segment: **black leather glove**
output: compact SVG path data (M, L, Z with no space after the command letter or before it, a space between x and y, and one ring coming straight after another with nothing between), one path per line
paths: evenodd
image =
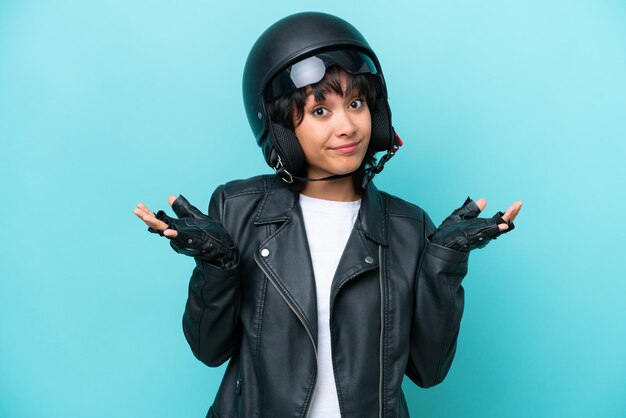
M463 205L446 218L430 237L430 241L436 244L450 248L459 251L467 252L477 248L483 248L490 240L495 239L501 234L509 232L515 228L513 222L507 222L502 218L503 212L499 211L490 219L477 217L480 212L479 208L473 200L468 196ZM508 224L509 228L501 232L498 225L503 223Z
M173 203L172 208L179 219L169 217L164 211L160 210L156 213L156 218L166 223L169 229L177 230L178 234L175 238L169 237L171 246L176 252L197 258L222 268L229 268L237 264L238 254L237 249L232 240L221 224L209 216L205 215L187 201L183 196L179 195ZM163 231L154 229L150 227L148 231L164 236Z

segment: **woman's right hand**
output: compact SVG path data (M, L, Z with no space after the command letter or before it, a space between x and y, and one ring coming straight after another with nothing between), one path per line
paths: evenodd
M158 211L156 215L140 202L133 212L147 224L149 232L157 233L170 239L170 245L176 252L201 259L219 267L229 268L237 264L238 258L237 249L228 233L219 222L204 214L186 200L183 195L176 197L170 195L168 202L179 219L171 218L162 210Z

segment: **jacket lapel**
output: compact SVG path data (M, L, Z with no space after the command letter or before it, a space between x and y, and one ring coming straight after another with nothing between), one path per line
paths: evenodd
M255 221L256 225L283 223L273 230L267 239L258 248L255 257L262 265L269 278L297 316L301 319L317 347L317 306L314 276L307 237L301 210L297 202L298 194L290 191L287 186L275 175L273 180L269 180L266 195L260 207Z
M363 195L359 215L347 243L334 276L331 291L331 309L338 292L345 283L355 277L365 272L379 267L378 250L379 245L388 246L387 235L387 218L383 198L372 182L368 182L368 186Z

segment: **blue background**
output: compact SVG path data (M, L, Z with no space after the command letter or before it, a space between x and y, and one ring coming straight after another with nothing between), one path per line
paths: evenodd
M283 16L312 8L344 17L359 29L377 52L386 73L395 126L406 144L376 180L378 187L422 206L437 224L468 197L488 199L487 216L517 200L525 201L514 231L472 254L466 280L466 305L457 354L446 381L426 391L406 381L404 385L414 417L626 417L626 330L624 240L626 105L626 3L622 1L403 1L318 2L305 6L293 1L238 2L94 1L1 1L0 6L0 170L2 229L0 276L0 417L201 417L212 401L224 368L208 369L194 358L182 334L181 319L194 260L174 253L163 238L150 234L131 211L141 201L154 210L166 207L169 194L182 194L205 211L212 189L226 181L269 172L253 139L244 114L240 90L243 63L254 40L266 27Z

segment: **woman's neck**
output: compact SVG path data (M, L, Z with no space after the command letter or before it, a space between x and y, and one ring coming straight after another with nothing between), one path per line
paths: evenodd
M355 189L353 177L352 176L330 181L313 181L306 182L304 187L301 193L307 196L314 198L327 200L348 202L357 200L362 196Z

